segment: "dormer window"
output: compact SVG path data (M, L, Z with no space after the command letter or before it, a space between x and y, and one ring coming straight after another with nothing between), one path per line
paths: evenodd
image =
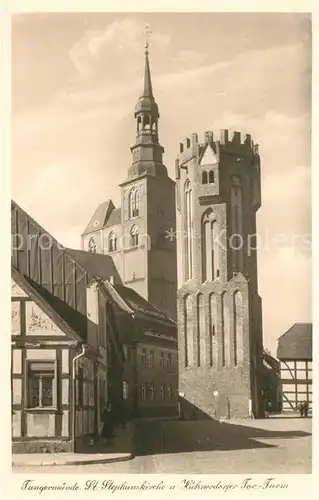
M96 241L94 237L91 237L88 244L88 248L89 252L94 253L96 253Z
M113 252L117 250L117 239L116 234L112 231L109 235L108 248L109 252Z
M202 174L202 184L207 184L208 182L208 176L207 171L203 171Z
M133 218L139 216L140 206L140 196L139 191L135 188L134 188L130 191L129 196L129 201L128 199L129 207L129 218Z

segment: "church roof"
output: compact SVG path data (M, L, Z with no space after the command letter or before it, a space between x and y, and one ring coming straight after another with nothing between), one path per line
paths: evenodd
M66 249L66 252L80 264L91 276L104 280L110 280L111 277L115 277L115 281L121 282L118 272L111 256L103 254L97 253L93 253L82 250L72 249Z
M112 213L116 210L112 200L107 200L99 205L95 211L84 231L82 234L83 235L99 230L105 227L110 219Z
M312 323L295 323L292 327L287 330L278 340L277 357L278 359L303 360L312 360Z

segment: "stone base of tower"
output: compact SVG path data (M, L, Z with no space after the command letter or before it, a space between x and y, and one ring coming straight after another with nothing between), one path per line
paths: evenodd
M189 420L194 420L210 418L221 419L235 419L258 418L263 417L263 411L259 395L252 392L252 386L248 372L249 368L238 367L224 367L219 369L192 367L187 368L179 374L180 414L182 419Z

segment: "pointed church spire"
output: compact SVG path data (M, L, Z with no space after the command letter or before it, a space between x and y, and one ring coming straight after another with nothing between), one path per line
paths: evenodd
M159 110L153 94L149 61L149 43L148 36L151 32L146 24L145 35L145 59L144 82L144 88L143 93L140 97L135 107L134 116L136 120L136 142L131 148L133 156L133 162L129 170L128 175L129 179L135 178L144 173L154 176L163 176L167 177L167 170L162 161L162 156L164 149L159 142L158 130Z
M148 52L149 46L149 41L148 36L151 32L149 29L148 25L146 25L145 30L145 61L144 82L144 88L143 97L148 97L153 99L152 85L151 80L150 68L149 63L149 56L148 58L149 50Z

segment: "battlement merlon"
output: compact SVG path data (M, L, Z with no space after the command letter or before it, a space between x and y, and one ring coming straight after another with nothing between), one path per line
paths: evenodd
M220 153L226 153L234 155L249 156L258 155L258 144L254 144L250 134L243 134L237 131L231 131L228 129L222 129L220 132L219 137L214 138L214 133L211 131L206 131L204 135L204 142L198 143L198 134L194 133L189 137L187 137L179 144L179 153L177 160L180 166L186 163L192 159L198 157L203 147L208 143L212 144L216 152L219 146Z

